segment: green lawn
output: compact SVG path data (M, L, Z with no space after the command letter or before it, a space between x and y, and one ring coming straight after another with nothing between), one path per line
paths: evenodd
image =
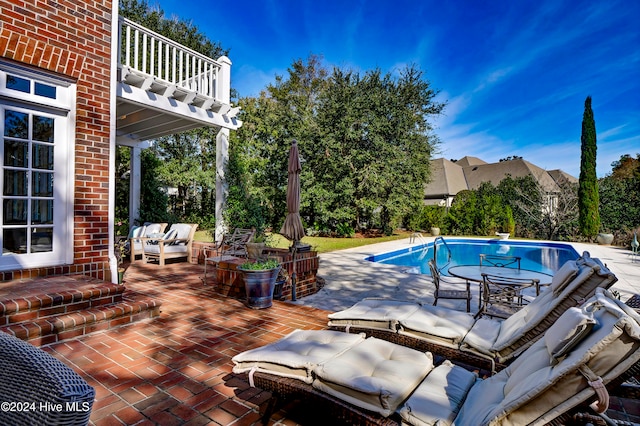
M356 247L405 238L409 238L410 233L406 232L396 231L393 235L389 236L370 238L340 238L318 237L304 237L301 242L311 245L312 249L320 253L328 252ZM271 234L271 241L269 245L280 248L286 248L290 246L291 242L279 234ZM212 242L212 236L210 231L205 230L201 231L196 231L195 240L208 242Z

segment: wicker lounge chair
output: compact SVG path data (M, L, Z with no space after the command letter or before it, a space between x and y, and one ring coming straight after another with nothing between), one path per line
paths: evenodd
M504 370L486 379L479 379L475 373L447 361L435 365L432 355L379 339L355 337L353 341L323 346L322 341L338 339L330 330L296 332L276 343L242 353L233 358L235 374L245 374L250 384L273 393L263 419L266 423L278 401L296 398L336 419L352 424L469 425L508 425L581 424L592 421L595 413L604 413L608 407L608 390L619 389L622 383L640 370L640 315L603 289L599 289L581 308L571 308L533 345ZM286 374L292 367L305 371L297 377ZM314 357L305 356L312 345Z
M580 259L566 262L554 276L552 284L530 303L505 320L493 318L475 318L470 314L436 306L423 306L417 303L393 301L386 299L365 299L346 310L330 314L328 325L332 329L356 333L361 333L443 356L449 359L473 365L483 365L492 371L502 368L531 345L569 308L578 305L593 295L597 287L608 288L618 280L598 259L593 259L585 251Z
M3 404L3 408L0 412L0 425L88 425L95 394L94 389L81 377L70 368L46 352L28 343L8 334L0 332L0 364L2 368L0 375L0 400Z

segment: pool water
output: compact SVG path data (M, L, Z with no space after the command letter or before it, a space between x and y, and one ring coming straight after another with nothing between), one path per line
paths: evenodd
M479 265L479 255L483 253L510 256L519 256L521 260L521 268L549 274L554 274L566 261L578 259L579 255L570 244L543 242L513 241L491 239L487 240L475 239L445 239L445 244L438 238L436 248L437 266L442 269L443 274L448 275L448 268L457 265ZM434 257L433 241L426 244L417 245L401 250L373 255L365 259L369 261L408 267L405 271L410 273L430 275L428 260ZM449 261L449 251L452 255Z

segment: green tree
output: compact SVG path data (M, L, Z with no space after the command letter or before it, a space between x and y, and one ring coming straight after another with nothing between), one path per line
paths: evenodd
M599 180L599 198L607 202L601 202L599 208L601 220L606 229L612 231L625 231L634 229L640 225L640 153L636 159L628 155L621 156L620 160L612 163L612 173Z
M436 94L417 68L406 68L397 79L375 70L364 75L336 68L329 74L317 56L312 56L306 62L295 60L286 77L277 75L275 84L268 86L259 97L241 99L243 126L231 140L243 146L240 153L245 159L250 175L251 193L261 198L269 225L277 230L284 219L286 211L286 188L288 152L292 139L296 139L304 162L301 175L301 217L309 226L318 230L357 229L380 227L388 231L413 209L420 206L432 148L437 142L428 120L441 112L444 105L433 101Z
M600 228L598 185L596 171L596 152L597 148L595 123L591 103L591 97L589 96L585 99L584 115L583 113L581 140L581 161L579 181L578 199L579 211L579 229L582 235L588 237L594 237L598 232Z

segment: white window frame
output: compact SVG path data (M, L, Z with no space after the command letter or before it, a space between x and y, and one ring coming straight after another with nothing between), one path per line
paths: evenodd
M1 253L0 258L0 271L5 271L73 264L74 228L73 224L75 161L76 84L69 80L16 65L0 61L0 138L4 139L4 113L5 109L54 118L54 165L53 180L54 184L53 230L52 251L35 253ZM7 74L31 80L31 94L6 88ZM34 81L56 87L56 95L55 99L33 94ZM4 169L4 143L0 143L0 160ZM4 190L4 173L0 172L0 191ZM0 209L0 228L4 228L2 212ZM0 249L2 242L2 229L0 229ZM0 192L0 198L4 201L4 194ZM27 226L30 226L30 218L27 218Z

